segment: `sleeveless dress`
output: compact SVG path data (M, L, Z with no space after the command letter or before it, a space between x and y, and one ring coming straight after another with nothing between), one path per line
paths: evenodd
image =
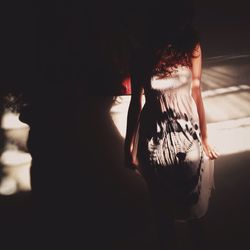
M214 186L214 179L213 175L214 165L214 161L209 159L204 152L201 141L201 135L197 108L191 94L191 86L192 72L188 67L182 66L178 66L176 71L169 77L163 79L159 79L152 77L148 86L144 87L145 97L145 103L141 112L137 128L136 141L136 152L139 170L144 177L148 184L150 191L159 198L164 205L167 213L177 220L188 220L203 217L207 212L211 191Z

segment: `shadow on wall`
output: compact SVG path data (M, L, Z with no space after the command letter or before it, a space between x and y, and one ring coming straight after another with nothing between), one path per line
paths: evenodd
M31 127L28 143L32 153L35 149L35 160L31 168L33 192L32 199L29 193L20 193L8 196L0 196L0 206L4 218L1 231L9 245L16 244L10 240L15 236L33 245L31 238L23 239L25 232L33 235L35 240L42 237L45 243L64 245L70 242L74 245L98 247L109 247L109 249L145 249L149 246L153 248L155 243L153 218L151 212L151 205L146 185L143 179L130 170L124 168L123 159L123 145L124 141L114 124L110 114L110 110L114 102L114 96L84 96L76 102L65 106L58 103L56 118L53 108L43 115L42 122ZM66 122L65 115L67 110L74 107ZM57 122L51 123L52 115ZM32 203L34 209L30 210ZM53 233L52 239L49 234ZM17 222L20 226L16 227Z
M45 242L49 241L53 243L63 245L72 241L74 245L97 247L104 246L110 249L144 249L155 244L154 229L150 200L145 182L142 178L130 170L124 168L123 159L123 140L116 128L110 115L110 110L114 101L113 96L83 96L68 103L63 97L64 102L57 102L48 112L43 114L42 123L32 124L28 144L34 159L31 169L32 191L35 210L35 217L38 233L35 238L43 235ZM50 122L53 117L56 123ZM53 239L50 238L50 233L53 233ZM44 228L47 229L44 235Z
M105 221L103 230L106 230L106 237L110 234L112 237L111 241L114 248L125 249L146 249L150 246L154 249L154 229L150 212L150 204L146 186L144 180L133 172L124 168L123 159L123 140L113 122L110 115L110 110L113 104L113 97L91 97L86 100L84 107L93 107L85 113L89 119L82 117L82 121L84 129L83 134L87 134L81 141L86 144L89 160L91 167L94 172L94 177L90 184L95 183L98 189L96 196L98 200L97 211Z

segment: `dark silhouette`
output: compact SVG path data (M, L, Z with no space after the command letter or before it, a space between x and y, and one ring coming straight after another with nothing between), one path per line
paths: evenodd
M123 167L123 142L114 125L109 113L113 100L113 95L119 93L121 80L127 75L126 57L127 44L126 27L120 17L126 17L126 13L113 1L102 3L96 0L90 5L84 6L78 1L54 1L47 3L40 1L34 5L35 38L33 37L35 44L34 64L31 69L35 72L29 80L29 85L14 86L15 91L23 93L25 105L22 109L20 119L30 125L28 148L32 156L31 177L33 214L31 230L33 247L59 247L97 249L101 248L118 249L152 249L153 239L148 237L148 241L142 241L143 237L153 231L151 224L149 209L142 209L142 203L138 204L136 208L131 200L136 200L139 195L143 198L144 203L147 203L147 195L143 181L137 180L135 175Z

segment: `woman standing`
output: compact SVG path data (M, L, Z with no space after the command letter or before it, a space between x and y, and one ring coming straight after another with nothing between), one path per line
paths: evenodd
M147 29L133 53L131 61L131 83L132 95L128 113L127 130L125 141L125 154L126 166L140 172L145 179L152 195L161 249L170 249L174 244L174 220L188 221L192 228L197 228L199 220L206 214L213 185L213 173L214 161L218 156L217 152L209 145L205 114L201 93L202 52L199 39L192 26L192 9L188 5L179 9L179 16L172 15L169 10L166 18L164 6L159 5L149 11L150 21L146 24ZM146 104L142 107L142 97L145 93ZM171 9L178 7L171 5Z

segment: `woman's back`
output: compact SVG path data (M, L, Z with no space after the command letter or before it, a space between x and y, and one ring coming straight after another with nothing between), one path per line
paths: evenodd
M139 119L138 142L138 159L142 173L149 182L157 185L157 192L161 192L165 197L165 201L171 205L173 210L174 216L178 219L187 219L201 217L206 212L211 189L213 185L212 170L213 172L213 162L208 159L204 153L202 146L201 134L198 114L196 105L191 94L192 72L188 67L178 66L171 76L160 79L155 76L151 78L150 83L145 85L145 93L146 101Z

